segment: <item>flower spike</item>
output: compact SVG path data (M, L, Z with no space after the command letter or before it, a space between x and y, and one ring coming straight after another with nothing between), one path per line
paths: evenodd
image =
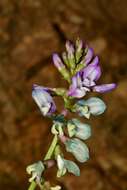
M104 102L100 98L96 97L91 97L85 100L84 97L88 92L94 92L103 93L108 92L116 88L116 83L106 84L98 84L97 82L101 76L101 70L99 57L95 55L93 49L86 44L78 38L74 44L70 40L65 43L66 49L62 54L62 56L60 56L56 53L53 54L53 62L55 66L58 70L64 79L69 83L68 87L52 88L43 87L37 85L33 85L32 92L32 96L44 116L48 116L52 121L52 125L50 129L51 133L54 137L45 156L43 160L28 166L26 170L28 174L31 174L31 178L29 179L30 185L28 190L35 190L36 186L39 186L40 189L53 190L59 190L63 188L58 185L52 186L45 178L44 174L45 170L50 169L53 165L57 166L57 177L61 177L68 173L74 174L76 176L80 176L80 169L78 165L74 162L65 158L64 151L71 153L78 162L82 163L86 162L89 158L89 149L85 143L83 142L91 137L91 126L76 118L68 118L68 112L76 113L80 116L89 119L91 115L96 116L101 115L106 110L106 106ZM63 100L64 104L63 108L60 112L56 110L56 106L53 98L54 96L59 97ZM60 146L63 142L64 146ZM65 151L62 149L65 148Z

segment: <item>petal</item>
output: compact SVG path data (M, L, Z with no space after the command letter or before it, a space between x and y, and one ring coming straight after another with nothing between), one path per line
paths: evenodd
M78 88L73 91L69 91L68 95L76 98L83 98L81 97L85 96L86 92L83 88L82 90Z
M57 177L59 177L63 176L66 172L65 163L64 165L64 160L59 154L57 157L57 167L58 165Z
M53 96L57 94L55 94L55 90L56 89L52 88L41 86L34 84L32 86L32 91L37 90L43 90L49 93L49 94Z
M73 77L72 78L72 86L75 88L77 88L78 85L77 80L78 75L77 74Z
M88 48L88 50L85 57L85 65L88 65L92 58L94 53L92 48Z
M91 97L93 98L89 98L88 100L84 101L84 104L88 106L91 114L95 115L99 115L103 113L105 111L106 107L105 103L99 98L95 97Z
M72 121L76 126L75 132L75 136L83 140L84 140L88 139L91 135L91 130L90 125L80 122L78 119L72 119Z
M80 170L76 163L75 163L72 161L64 159L65 166L68 172L74 174L76 176L80 176Z
M88 160L89 156L89 151L87 146L80 140L76 138L72 139L70 139L65 142L66 149L67 151L72 153L78 161L82 163Z
M97 85L93 87L93 91L99 92L102 93L110 91L116 88L116 84L114 83L110 83L112 84L107 84Z
M73 95L73 92L77 89L78 85L77 80L77 73L76 75L72 77L72 83L69 89L68 94L70 97L72 93Z
M99 63L99 57L97 55L92 61L90 64L90 65L95 66L97 66Z
M58 155L57 158L57 162L58 168L59 170L63 170L64 166L64 161L60 155Z
M96 71L97 66L93 65L89 64L91 65L89 65L85 68L83 70L83 79L84 79L90 76L95 69Z
M95 68L91 74L90 73L90 77L91 81L96 81L100 78L101 74L101 71L100 66L99 66L95 67Z
M86 78L83 80L83 86L90 87L95 86L95 82L93 80ZM89 89L88 91L90 91Z
M41 107L40 109L42 113L44 116L48 115L48 114L50 111L51 104L49 103L46 104L42 106Z
M80 78L80 73L78 72L72 79L72 85L71 85L69 90L68 93L69 96L80 98L84 96L86 94L86 90L85 89L81 89L82 85L81 76Z
M51 96L47 91L47 88L42 87L37 85L33 85L32 92L32 96L35 101L40 109L42 113L45 117L45 115L51 115L54 111L55 113L56 108L55 104Z
M32 92L32 96L35 101L39 107L40 106L45 104L49 101L51 101L51 98L48 92L46 90L45 91L43 87L37 85L33 85Z

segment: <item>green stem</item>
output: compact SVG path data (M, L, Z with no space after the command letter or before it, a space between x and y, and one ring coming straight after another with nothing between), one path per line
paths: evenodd
M55 148L58 141L58 139L57 135L55 135L49 148L47 153L44 158L44 160L46 160L50 159L53 153Z
M44 160L47 160L51 158L55 149L56 145L58 141L58 139L57 135L55 135L49 148L47 153L46 154L44 158ZM32 182L29 187L28 190L34 190L35 189L37 185L35 181L32 181Z
M29 190L34 190L35 189L37 185L35 181L32 181L28 189Z

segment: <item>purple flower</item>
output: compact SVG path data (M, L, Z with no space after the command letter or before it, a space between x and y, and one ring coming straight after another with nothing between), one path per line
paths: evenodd
M72 76L72 86L71 84L70 88L68 92L68 95L71 96L79 98L83 97L86 93L88 91L89 91L91 90L87 87L82 85L82 79L79 71L73 78Z
M36 85L34 83L32 90L32 96L35 101L39 107L41 111L44 116L46 115L50 115L54 112L56 111L56 107L51 95L50 94L49 92L52 90L50 89Z
M116 86L117 85L113 83L111 84L96 85L96 81L100 78L101 74L101 70L99 64L99 60L97 56L92 60L92 62L91 63L87 65L88 66L84 68L80 71L74 76L72 78L72 83L69 89L68 94L69 95L73 97L81 98L86 95L86 92L88 91L92 91L101 92L99 93L107 92L113 90Z

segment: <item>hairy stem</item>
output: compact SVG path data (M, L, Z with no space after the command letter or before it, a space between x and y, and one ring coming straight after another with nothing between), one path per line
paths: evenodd
M55 135L49 148L48 151L45 156L44 159L45 160L51 159L52 156L55 148L57 144L58 140L58 139L57 135ZM35 181L32 181L32 182L29 187L28 190L34 190L36 188L37 184Z

